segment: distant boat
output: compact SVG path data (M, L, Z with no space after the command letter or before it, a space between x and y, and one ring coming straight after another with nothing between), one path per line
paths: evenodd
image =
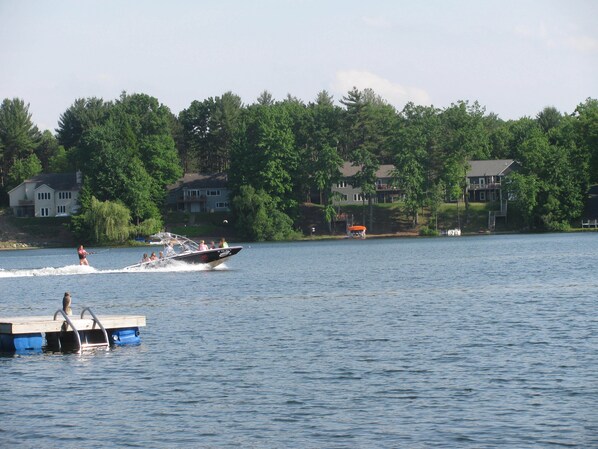
M140 268L150 268L163 267L170 264L174 261L183 262L190 264L199 264L206 265L212 268L216 267L226 260L242 250L243 246L235 246L200 250L198 243L184 236L179 235L167 232L162 232L151 236L151 245L164 245L163 257L139 263L125 267L125 269Z
M365 239L366 238L366 234L367 228L364 226L358 225L354 225L356 226L352 226L348 227L348 237L351 238Z

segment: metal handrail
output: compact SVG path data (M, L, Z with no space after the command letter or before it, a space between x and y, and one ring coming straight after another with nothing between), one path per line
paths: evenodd
M89 307L85 307L82 311L80 316L83 320L84 315L86 311L90 313L90 314L93 318L94 322L98 324L102 331L104 335L106 343L109 347L109 341L107 332L101 322Z
M74 332L76 336L78 344L78 351L81 352L82 348L81 339L79 333L79 332L67 314L62 309L58 309L55 313L53 319L56 320L56 318L59 313L62 314L66 322L70 325Z

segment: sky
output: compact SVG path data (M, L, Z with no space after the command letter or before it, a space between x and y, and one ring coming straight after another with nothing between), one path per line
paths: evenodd
M504 120L533 117L548 105L568 114L589 97L598 99L598 1L590 0L219 0L0 0L0 99L20 98L28 105L34 123L41 129L56 130L60 116L79 98L99 97L109 102L118 98L122 92L152 95L176 115L196 100L201 101L230 91L240 96L244 104L252 104L265 89L277 100L292 96L311 103L323 89L338 103L353 88L370 88L400 111L407 102L444 109L459 101L478 102L490 113L494 113Z

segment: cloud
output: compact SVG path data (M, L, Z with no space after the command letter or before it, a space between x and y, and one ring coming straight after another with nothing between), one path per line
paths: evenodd
M598 52L598 40L587 36L573 36L566 39L566 43L568 47L581 52L588 53L594 52Z
M552 28L541 22L539 25L534 27L524 26L519 26L514 29L514 34L530 40L539 41L549 48L565 48L583 53L589 53L598 52L598 39L592 37L575 34L559 29Z
M389 103L400 109L408 102L412 102L416 104L427 105L431 103L429 94L424 89L398 84L367 71L351 70L345 70L336 72L336 77L333 85L333 89L344 96L355 87L361 90L369 88Z

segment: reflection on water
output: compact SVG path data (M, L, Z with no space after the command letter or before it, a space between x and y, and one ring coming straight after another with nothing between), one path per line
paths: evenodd
M142 345L77 355L49 354L0 358L3 393L0 397L0 427L6 447L459 447L531 447L562 446L586 448L598 446L596 373L598 341L596 314L598 245L597 234L553 235L312 242L248 245L217 272L191 268L129 272L121 269L138 261L143 248L118 248L90 256L91 268L77 266L73 249L0 252L0 315L8 316L52 314L59 306L64 291L72 292L74 313L89 305L97 314L131 314L147 316L147 327L141 329Z

